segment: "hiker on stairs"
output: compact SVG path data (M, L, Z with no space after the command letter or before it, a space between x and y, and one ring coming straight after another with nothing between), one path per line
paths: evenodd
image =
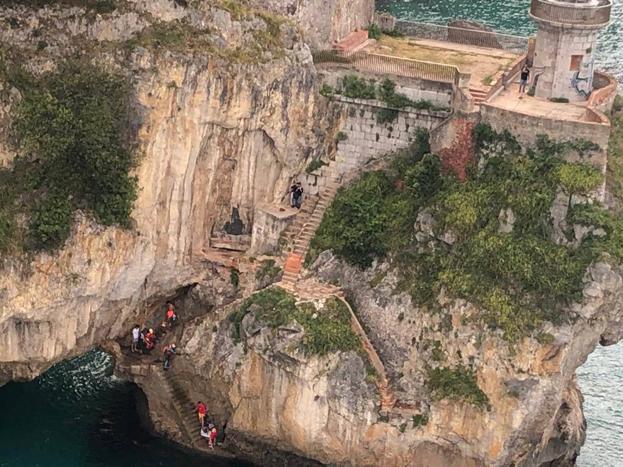
M176 345L172 343L164 347L163 352L164 359L163 364L163 368L165 371L169 369L173 358L176 353Z
M196 405L196 409L198 417L200 424L203 429L205 416L207 412L207 407L202 401L198 401Z

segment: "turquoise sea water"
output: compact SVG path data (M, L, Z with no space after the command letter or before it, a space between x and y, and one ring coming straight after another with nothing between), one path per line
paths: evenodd
M598 348L578 371L578 379L585 397L584 406L588 424L587 441L581 452L578 465L582 467L623 467L623 343L616 346L604 348ZM398 18L411 20L444 24L450 19L469 19L478 21L487 25L499 32L518 35L533 35L536 29L527 14L530 0L377 0L377 8L389 11ZM623 85L623 0L614 0L614 4L611 25L600 34L596 60L598 67L615 75Z
M397 17L403 19L444 24L450 19L466 19L475 20L487 25L496 31L509 34L528 36L534 34L536 29L528 14L529 0L377 0L377 9L388 11ZM614 0L614 4L611 24L601 33L597 55L597 61L599 68L612 73L618 77L619 81L623 82L623 29L623 0Z

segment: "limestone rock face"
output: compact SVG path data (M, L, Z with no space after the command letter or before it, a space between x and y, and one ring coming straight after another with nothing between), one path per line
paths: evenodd
M485 392L491 405L491 410L477 409L458 402L428 400L430 411L429 422L424 429L426 439L450 440L463 457L473 456L485 465L543 465L553 461L571 465L584 441L586 427L582 411L582 397L575 380L575 371L600 342L605 345L617 342L622 338L621 310L623 306L622 271L601 261L590 267L585 277L583 300L574 304L568 312L573 318L569 324L546 327L547 339L526 338L511 347L496 332L480 328L468 319L477 309L466 301L440 298L445 312L435 313L415 307L407 293L394 293L397 277L387 264L377 264L365 272L349 266L325 253L319 257L313 268L326 281L338 281L350 294L372 342L384 363L398 398L402 400L427 400L427 392L424 386L427 365L474 366L479 386Z
M236 64L194 51L155 51L137 47L129 56L102 51L99 60L130 71L134 90L132 106L135 119L131 124L136 136L136 150L140 160L136 173L141 190L133 212L134 229L102 228L80 214L69 241L61 251L24 258L3 258L0 279L0 384L9 379L32 378L56 361L84 351L103 340L125 334L134 321L144 320L150 304L171 296L179 288L203 280L208 272L201 255L213 233L221 231L236 207L246 233L250 234L257 204L279 202L292 178L305 167L307 158L323 151L323 130L332 120L317 99L315 73L306 44L293 42L282 59L266 63ZM2 40L7 43L24 40L23 48L29 47L33 29L50 22L50 31L60 31L64 20L68 25L77 24L76 13L46 9L39 11L23 11L18 27L3 32ZM109 30L120 41L134 30L129 21L138 28L147 18L140 12L112 13L107 21L99 15L85 28L77 25L78 36L97 27L102 40L110 39ZM56 65L54 46L42 65L39 57L23 63L36 73ZM68 26L55 44L76 43ZM19 100L14 90L4 88L12 102ZM14 153L1 157L9 162Z
M324 49L330 48L333 42L342 40L354 30L368 27L373 21L375 6L375 0L263 0L263 4L275 11L288 16L298 22L303 30L306 40L313 48Z

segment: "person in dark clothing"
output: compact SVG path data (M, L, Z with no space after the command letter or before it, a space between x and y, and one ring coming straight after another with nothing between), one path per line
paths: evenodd
M525 64L524 64L520 72L520 77L519 94L522 95L525 93L527 87L530 74L530 72L529 67Z
M291 188L292 194L292 204L291 202L292 207L296 207L299 210L302 204L304 190L301 183L300 182L296 182Z

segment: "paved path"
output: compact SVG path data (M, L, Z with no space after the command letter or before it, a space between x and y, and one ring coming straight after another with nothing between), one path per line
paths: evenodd
M489 100L488 104L500 108L528 115L566 121L589 121L586 117L586 103L556 103L548 100L524 95L521 99L518 90L518 83L513 83L503 90L494 98Z

